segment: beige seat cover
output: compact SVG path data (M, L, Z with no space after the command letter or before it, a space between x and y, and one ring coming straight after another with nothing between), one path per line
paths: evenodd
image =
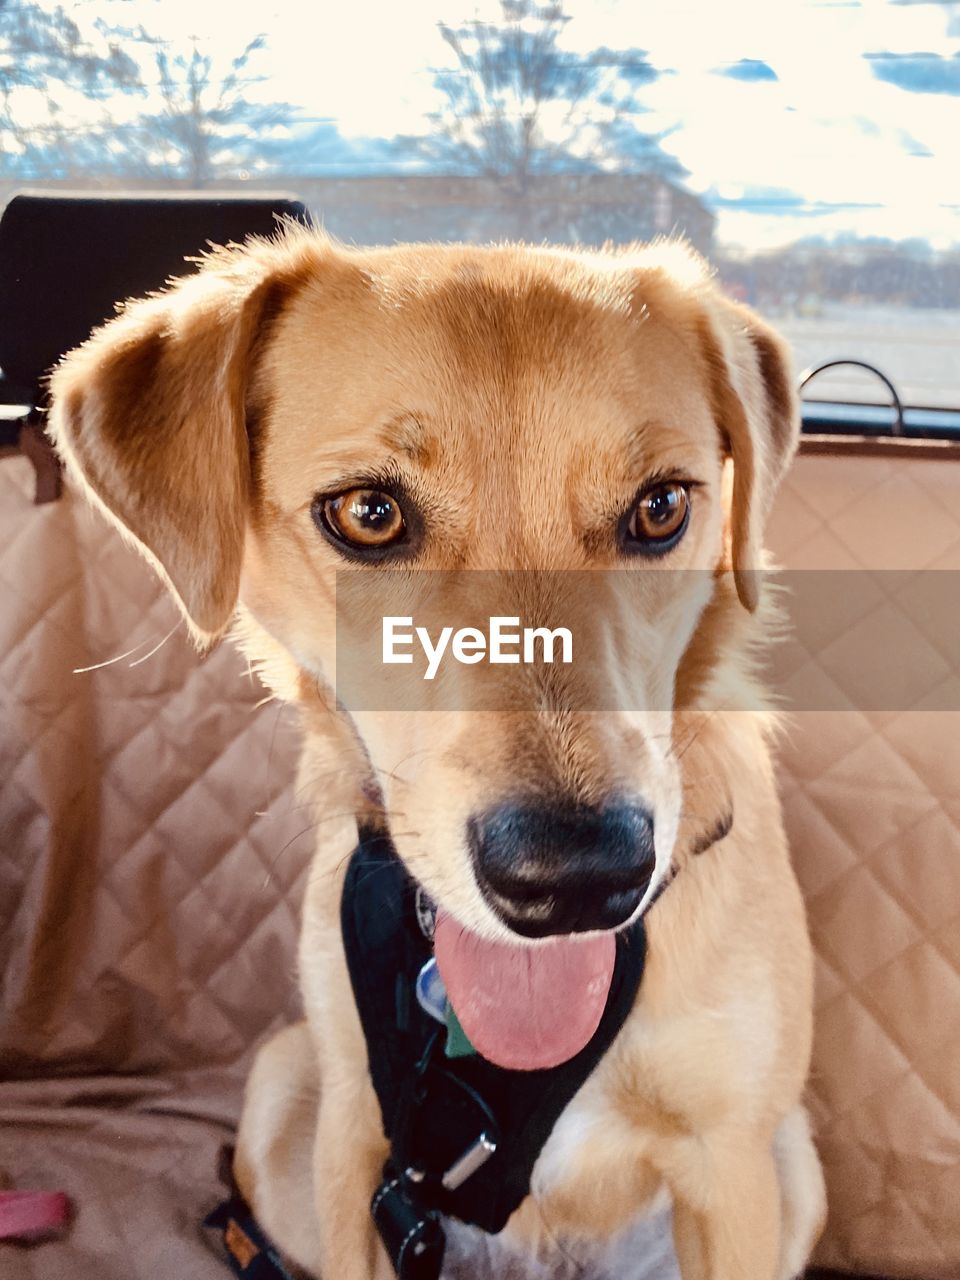
M79 1210L70 1239L24 1252L0 1245L1 1280L153 1280L166 1275L212 1280L227 1275L199 1221L220 1198L216 1153L230 1139L253 1047L270 1031L298 1015L294 966L298 907L314 833L293 789L294 713L270 703L229 646L198 661L154 576L103 522L72 499L34 508L29 464L10 456L0 468L0 1180L69 1190ZM811 1097L830 1186L831 1218L820 1256L831 1265L934 1280L960 1278L960 716L941 712L872 714L803 712L783 750L783 795L798 871L807 896L818 956L818 1028ZM805 456L795 467L775 515L772 541L781 560L793 567L960 565L960 463ZM73 672L129 651L129 655L84 675Z

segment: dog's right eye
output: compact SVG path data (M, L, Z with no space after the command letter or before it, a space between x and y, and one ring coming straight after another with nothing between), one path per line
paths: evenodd
M374 550L394 545L402 540L406 532L406 525L401 508L396 498L382 490L358 487L337 495L320 498L314 503L314 515L323 528L335 539L357 550Z

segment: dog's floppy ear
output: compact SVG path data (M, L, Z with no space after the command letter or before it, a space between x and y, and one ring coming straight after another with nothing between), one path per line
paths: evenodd
M706 301L701 337L707 363L714 414L733 464L730 542L730 557L740 601L752 612L759 601L759 571L764 526L778 486L796 450L800 429L800 408L789 349L784 341L748 308L730 301L712 289Z
M250 451L246 428L246 397L255 346L289 291L289 282L271 267L266 245L257 251L221 255L162 294L132 304L65 359L51 378L50 433L70 475L124 532L133 537L174 591L196 639L214 640L230 623L237 601L251 483Z

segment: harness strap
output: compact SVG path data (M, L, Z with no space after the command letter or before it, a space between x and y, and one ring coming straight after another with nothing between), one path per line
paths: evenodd
M341 910L341 922L348 967L367 1046L370 1071L391 1153L372 1205L373 1216L400 1280L437 1280L444 1255L441 1215L451 1216L497 1234L529 1192L533 1168L559 1117L610 1047L632 1008L642 978L646 944L642 920L618 935L614 971L604 1015L590 1042L569 1061L549 1070L515 1071L496 1066L477 1055L448 1059L443 1054L443 1031L420 1007L414 996L415 977L433 953L417 922L416 891L387 834L365 827L346 874Z

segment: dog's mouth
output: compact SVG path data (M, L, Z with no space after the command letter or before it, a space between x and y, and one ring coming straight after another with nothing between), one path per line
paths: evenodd
M554 1067L575 1057L591 1040L603 1016L613 976L616 954L615 933L557 935L536 946L486 939L462 926L454 917L440 910L435 921L434 942L437 964L456 1018L472 1046L487 1060L505 1068L527 1071Z
M508 800L481 814L468 824L468 842L476 885L489 910L509 931L496 939L473 931L442 905L424 931L433 936L436 963L450 1009L473 1049L498 1066L527 1071L550 1068L572 1059L587 1046L602 1021L614 976L618 930L634 919L656 869L652 815L641 803L617 796L598 806Z

